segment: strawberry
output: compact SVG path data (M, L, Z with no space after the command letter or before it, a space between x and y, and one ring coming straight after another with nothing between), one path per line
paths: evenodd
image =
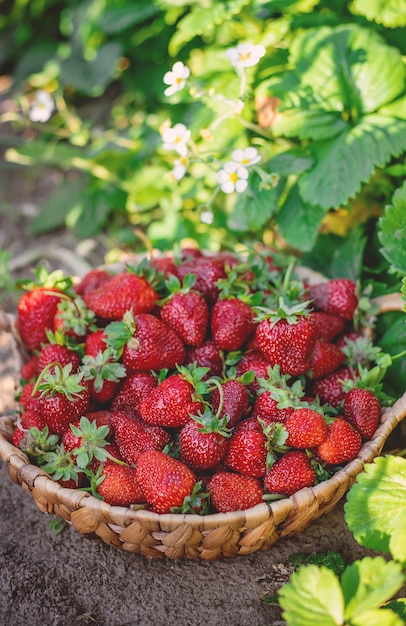
M46 330L54 330L54 320L57 308L60 301L60 291L54 289L42 287L37 287L32 290L24 294L19 300L17 307L17 326L22 340L27 347L32 350L39 349L42 343L46 343L47 339Z
M34 392L35 386L35 382L28 382L23 388L20 395L19 400L20 405L23 407L24 411L28 410L32 410L40 414L40 395L36 389Z
M259 479L251 477L224 471L221 471L214 474L207 484L207 488L210 493L212 506L219 512L224 513L249 509L263 502L263 497L264 493Z
M91 399L100 404L108 403L115 394L119 386L120 380L126 377L126 368L120 363L114 362L112 352L109 348L102 352L98 352L96 356L84 355L81 368L84 378L88 382L88 386Z
M293 407L281 408L278 407L278 401L273 398L270 391L264 390L257 398L254 405L252 415L255 419L260 418L266 423L277 422L283 423L286 419L293 411Z
M158 298L158 294L145 279L128 272L122 272L112 277L98 288L88 293L84 294L83 298L87 307L99 317L105 320L120 320L127 310L132 310L133 314L146 313L152 311Z
M158 383L157 378L150 373L145 371L141 371L128 375L117 392L111 404L111 409L115 411L122 411L130 414L137 415L139 402L147 396L151 390L155 388Z
M210 401L214 411L218 410L220 406L220 402L222 402L222 408L220 412L220 417L227 417L227 428L233 428L249 410L249 397L247 389L243 383L236 379L229 379L221 383L222 398L221 399L219 387L215 388L210 397Z
M315 379L322 378L334 372L338 367L342 365L346 358L344 353L334 343L317 339L310 357L310 370L308 374L310 378Z
M209 312L207 304L202 295L196 291L192 290L196 277L189 274L186 274L182 287L179 279L173 276L166 283L167 287L170 291L170 295L165 299L160 314L161 320L165 322L171 329L175 331L185 344L193 346L198 346L202 344L205 338L209 317Z
M134 322L135 330L132 337L125 345L122 358L124 363L130 371L145 370L159 370L164 368L173 369L177 365L183 365L186 356L184 345L176 333L163 322L151 314L146 314L134 315Z
M194 288L203 295L209 304L213 303L217 300L220 290L216 284L219 279L226 277L223 260L202 256L187 261L178 266L177 271L177 276L181 282L187 274L196 274L196 280Z
M348 422L342 418L335 418L328 427L328 432L326 440L316 448L316 452L319 457L328 464L335 465L345 463L354 459L359 452L362 446L362 438L358 431Z
M37 371L40 372L46 367L52 363L55 362L59 363L62 367L70 363L72 366L72 373L77 372L80 364L80 359L76 352L64 346L54 343L49 343L44 345L39 354Z
M309 448L318 446L326 439L328 431L327 423L321 413L312 409L303 407L295 409L289 414L284 422L284 426L288 433L288 437L286 441L286 445L296 448Z
M89 403L89 392L87 386L83 383L83 373L71 374L72 367L70 363L62 368L57 364L54 372L43 370L38 379L35 387L34 392L38 390L40 394L39 404L41 416L49 428L51 432L61 434L69 424L77 419L86 413Z
M90 333L86 336L85 345L85 354L91 356L96 357L99 352L103 352L108 347L106 342L107 340L107 336L104 330L100 329Z
M20 422L21 428L26 429L26 430L30 428L35 427L42 431L46 425L40 414L36 411L30 410L28 409L23 412L20 417Z
M331 279L324 283L312 286L309 288L309 296L313 301L313 307L317 310L337 316L346 321L352 320L358 305L358 299L356 295L356 285L353 281L346 279Z
M54 331L58 334L66 335L76 341L81 341L85 338L89 325L93 323L95 319L95 314L86 308L83 299L79 297L63 299L58 304L54 320Z
M207 378L211 376L221 376L223 371L224 363L222 353L212 340L208 339L199 346L197 347L187 349L185 364L188 365L195 364L199 367L205 367L210 369L206 375Z
M311 311L310 316L314 321L317 331L318 337L326 341L330 341L342 333L345 327L345 321L340 317L319 311Z
M215 343L220 349L230 351L238 350L251 336L254 332L256 328L256 324L252 307L247 303L237 298L231 298L227 299L220 299L211 307L210 322L212 336Z
M282 373L294 376L303 374L310 369L310 357L315 345L317 334L316 328L312 319L306 312L305 304L296 305L292 307L285 307L281 304L278 310L265 312L265 318L260 322L256 332L256 339L260 350L271 366L278 364Z
M344 415L348 422L353 425L360 434L363 439L371 439L377 428L381 415L381 406L380 402L374 393L367 389L355 387L346 394L343 407L344 411Z
M96 488L97 493L108 503L115 506L129 506L133 504L145 502L145 496L141 488L136 479L136 470L132 467L119 465L109 460L104 463L101 473L102 482Z
M248 372L253 371L254 373L254 380L246 386L251 393L256 394L259 388L260 388L259 379L267 377L268 369L270 365L261 352L251 351L247 351L242 356L236 367L236 373L239 378Z
M195 392L196 386L192 375L186 370L182 369L180 373L174 374L165 379L144 398L138 405L139 415L145 422L171 428L176 427L183 426L191 419L190 415L197 415L204 410L203 404Z
M306 453L299 450L294 450L288 452L278 459L270 468L264 479L264 487L266 492L273 494L281 494L286 496L290 496L302 488L311 487L314 483L316 478L316 474Z
M22 380L27 381L31 381L36 377L38 370L38 355L35 354L23 365L21 371L20 375Z
M156 270L162 273L165 277L169 278L171 275L176 276L177 274L177 266L173 258L166 256L161 257L156 257L151 260L151 267Z
M183 462L194 470L201 471L209 469L221 462L227 450L229 431L226 427L226 422L224 418L222 420L208 409L201 416L196 416L183 427L180 433L180 457Z
M230 469L244 475L258 478L264 476L266 472L267 452L266 438L263 432L251 430L247 430L234 433L230 439L227 453L224 461L226 466Z
M345 390L342 383L347 380L355 380L359 377L356 371L349 367L345 366L338 369L334 372L325 377L319 379L314 382L312 386L312 391L314 395L319 397L321 403L326 403L336 408L341 404L345 397Z
M122 457L128 464L132 465L136 463L141 453L147 450L158 450L162 449L157 435L153 436L139 418L133 417L119 411L113 411L111 415L111 422L114 432L114 439ZM163 435L161 442L167 443L166 435Z
M81 296L96 290L112 278L112 275L105 270L100 268L96 268L91 270L86 274L85 274L77 285L75 285L74 289L77 294Z
M149 450L141 454L138 459L135 471L136 482L137 481L145 495L146 500L152 507L155 512L164 514L170 513L172 508L182 506L186 497L191 495L196 483L196 479L194 473L182 462L169 456L161 451Z

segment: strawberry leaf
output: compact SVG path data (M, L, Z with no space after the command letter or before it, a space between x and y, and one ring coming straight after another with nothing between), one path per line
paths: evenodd
M330 569L324 566L309 565L306 567L302 567L291 576L290 582L282 586L279 592L279 602L283 610L283 617L290 626L338 626L344 623L344 599L338 578Z
M396 190L392 198L392 204L385 207L384 215L380 219L378 223L378 237L383 247L379 250L391 265L392 269L405 275L406 271L406 249L404 243L406 236L406 181L401 188Z
M406 558L404 546L404 525L406 509L406 459L394 456L387 455L383 457L377 457L373 463L365 465L365 471L358 475L356 482L349 491L345 508L345 519L356 540L362 545L383 552L391 552L394 558L406 564ZM403 530L403 545L399 548L399 533Z

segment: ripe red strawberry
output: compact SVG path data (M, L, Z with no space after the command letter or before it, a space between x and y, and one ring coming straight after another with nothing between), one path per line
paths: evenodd
M21 373L21 379L28 382L33 380L37 376L38 368L38 355L34 355L22 366Z
M156 257L151 260L151 267L156 270L162 273L165 277L169 277L172 275L177 276L177 265L172 257L162 256L164 257Z
M133 415L137 415L139 402L147 396L151 390L155 388L158 383L157 378L150 373L145 371L141 371L128 375L117 392L111 404L111 409L117 411L119 410Z
M111 415L111 422L114 432L114 440L118 448L123 459L130 465L136 464L141 453L147 450L162 450L157 436L153 436L139 418L132 417L122 412L117 411L113 411ZM167 439L165 434L162 439L165 445Z
M83 373L71 374L71 365L69 364L62 368L55 367L55 372L48 371L42 374L37 382L38 390L41 394L39 402L40 412L43 419L52 433L62 434L69 423L73 422L86 413L89 405L89 392L87 387L83 380Z
M19 400L20 405L23 407L24 411L28 410L32 410L40 414L40 395L37 390L34 393L35 383L33 382L28 382L23 388L20 395Z
M206 375L207 378L214 376L222 376L224 364L222 353L212 340L209 339L203 342L200 346L187 349L185 364L189 365L191 364L195 364L199 367L205 367L209 368L209 372Z
M345 325L345 321L340 317L319 311L311 311L310 314L316 326L318 337L326 341L330 341L332 340L343 332Z
M27 347L32 350L39 349L42 343L47 342L46 330L54 330L54 318L60 298L58 295L62 292L52 288L36 287L22 296L19 300L17 307L17 326L22 340Z
M14 430L12 442L16 447L20 447L21 441L26 437L27 433L30 428L36 428L40 431L43 431L46 425L39 413L35 411L27 409L20 415L19 423Z
M267 453L266 438L263 432L252 430L239 431L233 434L229 442L228 450L224 460L225 465L230 469L244 475L258 478L264 476L266 472Z
M137 482L135 468L128 466L119 465L109 460L104 463L103 469L101 473L102 481L96 489L97 493L108 503L115 506L129 506L133 504L145 502L146 498L140 486Z
M198 421L194 418L183 427L180 433L180 457L183 462L194 470L201 471L214 467L221 462L227 450L229 432L222 427L222 420L214 420L210 424L210 418L205 420L202 418Z
M328 432L326 440L316 448L316 452L319 458L331 465L335 465L345 463L354 459L359 452L362 446L362 438L358 431L348 422L344 419L340 418L335 418L332 423L328 426Z
M356 295L356 285L353 281L346 279L331 279L325 283L311 286L309 290L309 296L313 301L313 307L317 310L337 316L347 321L352 320L356 309L358 305L358 299Z
M249 509L263 502L263 497L264 493L259 479L251 477L224 471L221 471L214 474L206 486L211 496L211 504L216 510L222 513Z
M27 431L24 430L17 426L15 427L12 438L12 443L16 448L20 448L23 445L25 437L26 437Z
M345 366L340 368L334 372L323 378L321 378L315 381L312 386L312 391L314 395L319 397L321 403L326 403L336 408L338 408L345 397L345 390L342 383L348 380L356 380L359 376L357 372L353 369Z
M337 347L334 343L322 340L316 340L310 359L310 371L308 374L310 378L315 379L323 378L335 371L338 367L342 365L345 360L345 355L340 348Z
M150 504L155 512L163 514L170 513L172 508L182 506L185 498L191 495L196 483L196 479L194 473L182 462L169 456L161 451L150 450L141 454L138 459L135 471L136 480L145 494L146 501Z
M223 405L220 414L220 418L227 417L227 427L232 428L249 412L249 397L247 389L243 383L236 379L229 379L221 383ZM217 412L220 405L220 390L216 387L209 398L214 411Z
M107 349L103 352L98 352L96 356L84 355L81 368L84 378L88 383L88 387L91 399L100 404L104 404L110 401L114 396L118 389L121 379L126 378L126 368L120 363L114 362L112 353L110 349Z
M95 357L99 352L104 352L108 346L106 342L107 338L105 331L101 329L90 333L86 336L85 345L85 354Z
M166 282L166 283L171 292L161 309L160 317L171 329L175 331L185 344L193 346L197 346L201 345L205 338L209 317L209 310L203 295L191 289L195 281L195 277L190 275L186 275L182 288L180 282L175 276Z
M254 371L254 380L246 386L251 393L256 394L260 387L258 380L262 378L267 378L268 373L268 369L270 365L262 353L254 351L248 351L250 352L245 352L236 367L236 373L239 378L250 371Z
M204 296L210 305L217 300L219 293L219 288L216 284L219 279L226 277L223 260L202 256L198 257L178 265L177 274L180 281L184 280L186 274L196 274L196 280L194 288Z
M112 275L105 270L100 268L96 268L89 271L74 288L76 293L81 296L96 290L112 278Z
M268 317L261 321L256 331L256 339L261 352L272 366L279 365L282 373L294 376L306 373L310 368L310 357L313 350L317 336L316 328L312 319L309 315L296 314L296 306L286 312L286 318L279 318L279 310L274 317Z
M294 409L284 422L284 426L288 433L288 437L286 441L286 445L296 448L309 448L318 446L326 439L328 431L327 423L321 413L305 407Z
M54 328L55 332L69 337L78 342L82 341L86 335L88 327L95 319L95 314L86 308L84 301L79 296L75 298L62 299L58 305L54 320Z
M249 339L256 329L256 324L252 307L248 304L237 298L230 298L228 299L220 299L212 306L210 316L210 323L213 340L220 349L230 351L237 350Z
M264 390L257 398L254 405L252 415L255 419L260 418L266 423L268 424L272 422L285 422L286 418L294 411L293 407L282 408L278 408L278 401L273 398L270 391Z
M364 439L371 439L377 428L381 415L381 406L380 402L374 393L369 390L355 387L346 394L344 401L344 416L356 429Z
M309 487L313 485L316 478L316 474L306 453L299 450L295 450L286 453L273 464L264 478L264 485L265 491L274 494L281 494L290 496L302 488Z
M138 405L139 415L145 422L171 428L176 427L183 426L191 419L190 415L197 415L204 410L202 402L195 394L195 385L189 380L185 379L185 374L178 373L170 376L163 381L146 396Z
M186 354L183 342L172 329L163 322L151 314L146 313L134 316L135 327L135 331L133 336L124 347L122 359L127 368L132 371L143 370L159 370L164 368L173 369L177 365L181 365L184 363Z
M133 314L144 313L152 311L158 298L158 294L145 279L128 272L122 272L112 277L99 288L83 295L86 306L102 319L109 320L121 320L127 310L132 310Z
M39 354L37 371L40 372L49 365L54 362L58 362L63 367L71 362L72 368L72 373L77 372L80 364L80 360L78 354L72 350L64 346L58 344L48 343L41 350Z

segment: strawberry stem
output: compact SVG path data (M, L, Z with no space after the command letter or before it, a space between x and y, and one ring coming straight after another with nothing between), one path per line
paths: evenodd
M59 370L60 379L61 383L63 379L63 369L61 364L57 361L53 361L43 368L37 379L31 394L33 396L35 396L38 391L40 385L45 376L46 373L53 367L54 367Z

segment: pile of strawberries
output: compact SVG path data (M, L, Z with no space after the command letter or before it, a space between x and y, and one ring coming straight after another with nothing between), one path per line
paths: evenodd
M49 275L39 267L36 283L24 283L26 291L18 302L17 329L30 356L21 370L22 388L13 443L65 487L84 489L113 505L141 507L160 513L185 512L204 514L248 509L266 500L290 496L298 490L329 478L337 469L357 456L365 440L372 438L381 417L381 402L369 376L379 351L356 328L358 301L355 283L346 279L333 279L310 287L295 276L294 264L268 250L249 252L242 257L229 253L208 254L196 249L184 249L178 254L149 259L113 274L101 268L90 271L78 284L58 272Z

